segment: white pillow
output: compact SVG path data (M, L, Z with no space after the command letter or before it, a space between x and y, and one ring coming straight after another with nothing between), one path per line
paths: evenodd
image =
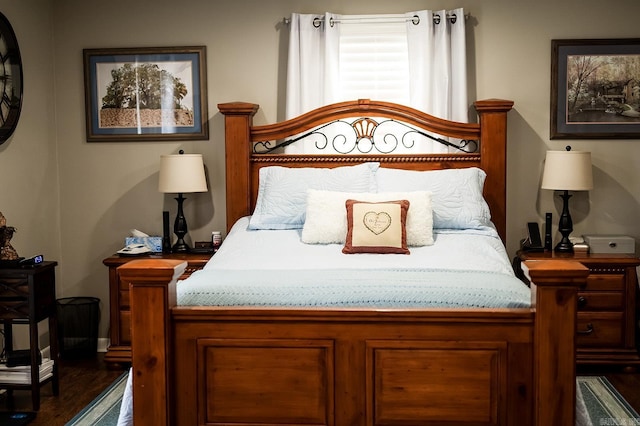
M486 227L493 227L489 208L483 197L483 190L486 174L482 169L471 167L471 168L424 171L419 171L385 168L380 168L376 174L378 192L399 191L428 191L432 193L433 229L480 229Z
M347 229L346 199L353 199L358 201L377 202L399 200L408 200L410 204L406 219L407 246L419 246L430 245L434 243L432 231L431 193L427 191L375 193L354 193L317 190L308 190L306 218L301 237L302 242L309 244L345 244Z
M259 172L259 185L256 206L250 220L249 229L299 229L303 227L305 220L307 190L311 188L352 192L356 193L376 191L376 184L375 173L379 166L378 162L369 162L356 165L332 168L291 168L279 166L262 167Z

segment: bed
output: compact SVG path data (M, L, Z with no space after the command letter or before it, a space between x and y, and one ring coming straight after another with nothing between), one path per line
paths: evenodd
M288 121L256 127L252 124L259 105L237 102L218 105L225 119L227 238L209 264L186 280L178 281L187 263L177 261L140 259L119 267L120 277L130 285L134 417L136 425L564 425L575 424L575 351L576 293L589 271L577 262L526 262L523 267L531 282L515 284L503 243L506 236L506 122L513 102L495 99L475 102L479 123L452 123L397 104L364 100L331 104ZM416 135L463 147L463 153L423 154L389 152L385 144L399 142L410 147ZM310 139L316 147L334 146L331 154L286 154L281 146ZM456 201L470 207L457 216L438 209L450 187L463 188ZM373 134L388 120L401 123L411 136L382 136ZM318 137L318 130L346 120L362 148L355 149L349 130ZM449 287L436 287L442 280L454 283L465 292L474 287L472 301L459 302L461 296ZM460 218L480 221L469 229L454 224ZM435 176L438 184L424 192L420 184ZM393 229L393 237L381 243L378 237ZM430 294L449 297L433 303ZM426 204L432 215L419 215ZM373 243L361 235L377 234ZM305 182L324 182L311 188Z

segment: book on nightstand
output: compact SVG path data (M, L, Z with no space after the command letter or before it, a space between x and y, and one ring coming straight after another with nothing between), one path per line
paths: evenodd
M0 383L13 384L31 384L31 366L25 366L7 367L6 364L0 364ZM52 376L53 372L54 360L44 358L39 367L39 381L41 382Z

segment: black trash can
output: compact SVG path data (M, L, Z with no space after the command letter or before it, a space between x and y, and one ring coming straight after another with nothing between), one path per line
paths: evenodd
M97 346L100 315L100 299L92 297L69 297L57 299L58 335L60 356L64 359L70 359L89 358L97 355Z

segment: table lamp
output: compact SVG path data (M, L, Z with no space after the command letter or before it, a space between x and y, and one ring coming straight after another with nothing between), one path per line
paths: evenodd
M186 219L183 212L184 193L204 192L208 191L205 175L203 159L201 154L184 154L184 151L180 150L178 155L161 155L159 177L159 191L165 193L177 193L178 208L174 225L174 232L178 238L172 248L172 252L189 252L189 247L184 240L184 236L188 233Z
M567 146L565 151L547 151L541 188L562 191L563 206L558 229L562 236L561 240L553 250L557 252L573 252L573 245L570 241L569 236L573 230L573 225L569 210L568 202L570 197L569 191L583 191L593 189L591 154L590 152L578 151L571 151L571 147Z

